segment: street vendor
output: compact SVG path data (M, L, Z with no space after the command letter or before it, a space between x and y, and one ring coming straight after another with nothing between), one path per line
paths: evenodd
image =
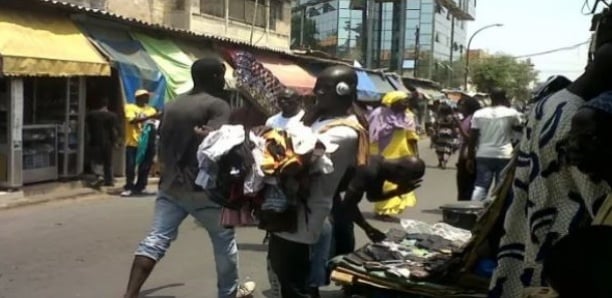
M365 219L359 208L359 204L365 193L367 199L372 202L383 201L401 194L412 191L420 186L421 179L425 173L425 164L423 160L415 157L408 157L393 159L386 159L381 156L371 156L368 161L367 165L356 168L355 173L348 185L343 202L343 206L346 212L359 227L362 228L370 240L374 242L379 242L385 239L385 234L380 231L369 224ZM383 192L383 186L387 180L397 185L395 189L388 192Z

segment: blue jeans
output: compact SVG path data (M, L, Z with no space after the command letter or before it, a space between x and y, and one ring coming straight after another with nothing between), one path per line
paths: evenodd
M472 196L472 201L481 201L486 199L488 194L489 189L490 189L494 179L495 179L495 183L499 183L500 174L508 164L510 161L510 159L493 158L476 158L476 179L474 185L474 190Z
M327 220L323 226L318 242L312 245L311 246L310 274L309 281L309 287L320 287L328 285L328 262L330 258L333 233L332 226Z
M170 245L178 237L178 228L185 218L190 215L197 219L207 231L212 243L216 266L218 294L219 298L235 297L238 287L239 280L238 275L238 252L234 229L229 229L220 225L221 207L208 199L190 200L175 199L160 191L155 203L154 217L151 232L139 245L135 254L141 256L145 256L154 260L158 261L164 256Z

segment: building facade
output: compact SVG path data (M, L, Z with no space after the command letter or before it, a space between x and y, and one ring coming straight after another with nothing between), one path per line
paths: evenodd
M297 48L319 50L340 58L356 60L371 68L384 68L403 73L429 78L436 78L440 73L453 71L452 63L465 55L467 39L467 23L475 18L476 0L407 0L403 1L343 0L297 0L292 10L292 47Z
M286 0L128 0L64 0L67 2L92 8L104 10L124 16L155 24L162 24L199 33L209 34L226 37L257 46L265 46L278 49L288 49L291 30L291 2Z

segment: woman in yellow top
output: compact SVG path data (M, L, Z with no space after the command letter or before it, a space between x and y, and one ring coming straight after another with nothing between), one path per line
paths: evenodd
M418 156L418 146L417 148L418 136L413 115L408 108L408 102L411 95L401 91L393 91L386 94L382 100L382 105L371 112L368 118L369 122L370 152L373 155L382 155L383 157L392 159L411 156ZM408 207L412 207L416 205L416 198L414 193L410 192L375 204L375 213L380 219L387 220L393 220L395 216L399 215ZM387 181L383 187L385 192L394 190L397 186Z

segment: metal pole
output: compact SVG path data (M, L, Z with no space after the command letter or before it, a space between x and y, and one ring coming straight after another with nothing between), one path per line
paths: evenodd
M304 29L306 14L306 7L305 5L302 9L302 11L300 21L300 48L303 49L304 47Z
M255 0L255 3L253 17L251 25L250 40L250 45L254 44L253 43L253 40L255 24L257 16L258 0Z
M453 71L453 63L455 37L455 18L453 15L451 18L451 33L450 46L449 65L450 67L448 73L448 82L447 84L449 88L452 87Z
M465 75L464 78L464 88L467 92L468 87L469 69L470 57L469 53L470 55L471 44L475 36L479 33L487 29L495 27L500 27L504 25L502 24L492 24L483 27L473 33L468 42L466 53Z
M418 78L417 73L418 64L420 53L419 54L420 49L420 27L418 26L416 27L415 36L415 49L414 64L414 68L413 75L416 79L417 76Z

